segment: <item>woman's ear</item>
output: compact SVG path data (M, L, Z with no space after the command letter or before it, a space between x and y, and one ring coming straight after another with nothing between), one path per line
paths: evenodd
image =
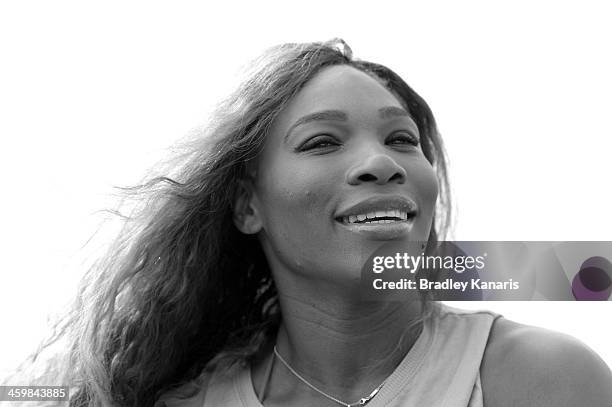
M253 191L253 185L251 180L240 180L238 183L238 188L234 197L233 204L233 221L235 225L242 233L249 234L254 234L259 232L262 228L262 224Z

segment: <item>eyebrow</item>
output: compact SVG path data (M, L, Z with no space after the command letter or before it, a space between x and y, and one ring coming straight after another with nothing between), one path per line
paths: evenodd
M348 121L348 116L345 112L337 110L325 110L306 115L298 119L288 130L285 137L286 141L293 130L293 129L299 126L310 122L317 121Z
M301 117L289 128L285 136L285 140L287 140L292 131L297 127L304 124L316 121L348 121L348 114L339 110L325 110L323 111L315 112ZM409 113L403 108L395 106L388 106L379 109L378 111L381 118L386 119L397 117L411 117Z
M410 117L410 114L404 109L400 107L392 106L387 106L389 107L384 107L380 109L379 110L380 117L384 119L390 118L397 117L407 116Z

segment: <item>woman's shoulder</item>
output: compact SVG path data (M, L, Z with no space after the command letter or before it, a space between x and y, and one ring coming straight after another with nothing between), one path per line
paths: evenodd
M206 367L199 376L195 379L164 393L155 403L153 407L191 407L240 405L240 399L236 399L237 389L241 379L244 379L248 371L244 365L240 364L229 366Z
M612 400L612 374L609 368L597 354L580 341L570 336L541 328L520 324L500 317L493 323L481 367L481 376L485 405L493 407L500 407L522 405L552 406L559 407L583 405L594 407L610 407Z
M202 407L204 404L205 396L208 388L212 373L204 370L201 375L194 380L166 392L160 397L154 405L154 407Z

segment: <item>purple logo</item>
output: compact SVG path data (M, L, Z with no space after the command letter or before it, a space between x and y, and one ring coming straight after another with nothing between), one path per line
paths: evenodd
M594 256L589 258L583 262L578 272L574 277L572 281L572 293L575 299L579 301L604 301L609 299L612 292L612 263L606 258L598 256Z

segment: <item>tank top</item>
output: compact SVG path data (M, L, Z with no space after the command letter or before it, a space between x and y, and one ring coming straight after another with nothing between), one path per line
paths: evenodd
M480 376L480 366L493 322L502 315L489 311L474 311L462 310L438 303L432 317L425 320L422 331L415 343L375 397L368 403L366 407L483 407L483 399ZM232 376L220 375L215 372L203 378L198 385L199 389L196 395L185 399L169 394L161 398L154 407L262 407L253 388L250 368L245 368Z

